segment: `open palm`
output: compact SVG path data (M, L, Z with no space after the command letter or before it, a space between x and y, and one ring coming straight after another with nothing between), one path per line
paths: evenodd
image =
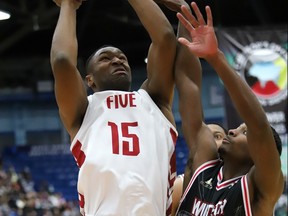
M190 33L192 40L193 41L189 41L185 38L179 38L179 42L187 46L191 52L201 58L205 58L205 57L213 55L217 52L218 48L218 44L213 25L211 9L207 6L206 8L207 20L207 25L199 9L196 4L197 3L192 2L191 5L196 15L197 19L192 15L191 11L184 6L181 7L182 13L177 13L177 16L180 21Z

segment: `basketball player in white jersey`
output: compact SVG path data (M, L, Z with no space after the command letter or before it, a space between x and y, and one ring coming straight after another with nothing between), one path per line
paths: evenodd
M138 91L130 92L131 72L126 56L120 49L110 46L103 47L92 54L87 63L87 74L86 79L89 87L93 88L94 94L87 96L86 89L77 67L76 13L82 2L78 0L54 0L60 8L60 14L53 38L51 50L51 64L55 81L55 93L61 119L71 138L71 150L79 167L78 188L81 213L86 216L98 215L103 216L109 215L126 216L156 216L171 215L171 189L176 173L175 154L174 152L177 134L171 109L174 85L173 74L173 65L176 49L176 38L172 27L158 6L151 0L128 0L150 36L152 42L148 53L147 74L147 79ZM95 30L99 29L95 25Z

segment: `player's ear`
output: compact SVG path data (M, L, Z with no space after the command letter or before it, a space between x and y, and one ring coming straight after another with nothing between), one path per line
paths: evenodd
M87 74L89 75L86 75L85 79L86 79L87 84L89 87L93 87L92 86L94 82L93 81L93 76L91 74Z
M85 77L88 87L92 88L94 91L96 88L96 87L93 76L91 74L87 74L89 75L85 75L87 76Z

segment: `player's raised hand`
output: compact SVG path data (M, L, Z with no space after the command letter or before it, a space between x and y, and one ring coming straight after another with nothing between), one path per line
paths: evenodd
M203 17L203 16L195 2L191 2L191 6L196 15L196 18L189 9L185 6L181 6L182 13L177 13L177 16L180 21L190 33L192 40L191 42L185 38L181 37L178 39L180 43L187 46L191 52L201 58L205 58L213 55L217 53L218 49L218 44L213 25L213 21L212 14L210 7L208 6L205 7L207 18L207 24Z
M64 2L69 2L73 3L73 4L76 10L77 9L81 6L81 5L83 1L87 1L85 0L53 0L53 2L55 2L57 6L61 7L61 4Z

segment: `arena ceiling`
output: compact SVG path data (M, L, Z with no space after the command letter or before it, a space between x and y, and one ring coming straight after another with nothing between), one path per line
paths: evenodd
M17 80L18 76L25 80L32 76L50 76L49 59L50 46L53 33L59 13L59 9L52 0L0 0L0 9L10 11L12 17L8 20L0 21L0 87L11 79ZM148 35L139 22L134 12L126 0L86 0L78 10L77 18L78 22L77 30L78 34L79 52L79 57L85 59L97 48L102 45L107 44L118 46L126 52L132 65L142 65L150 42ZM287 25L287 17L288 1L282 0L242 0L238 1L228 0L195 0L203 11L205 5L210 5L214 16L214 24L218 27L235 27L248 26ZM175 14L163 8L171 23L176 27L177 21Z

